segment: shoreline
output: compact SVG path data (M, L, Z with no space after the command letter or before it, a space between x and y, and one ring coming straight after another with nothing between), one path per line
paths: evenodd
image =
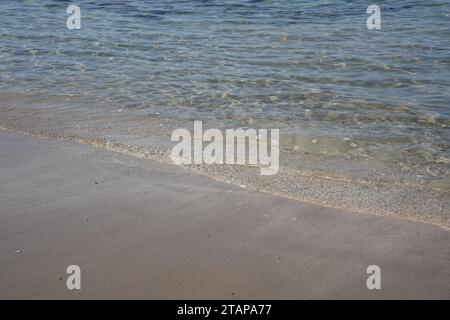
M383 216L391 216L403 219L435 225L450 231L450 214L443 209L450 206L450 190L446 188L437 188L427 183L416 183L394 175L387 180L383 175L371 178L372 172L366 177L352 177L314 170L302 169L287 164L295 163L296 159L284 151L280 151L280 171L275 175L267 177L259 175L259 166L235 165L174 165L170 159L170 143L162 144L163 130L159 127L154 119L147 119L152 123L150 131L155 133L155 137L149 137L149 145L139 145L140 137L128 137L112 139L106 138L110 133L88 130L82 134L76 130L69 130L59 123L63 118L55 122L56 117L48 117L43 123L41 117L48 113L35 110L33 116L37 120L31 122L29 111L12 120L7 117L0 122L0 129L28 134L35 136L66 141L74 141L110 151L125 154L139 158L152 160L190 170L218 181L240 186L244 185L248 189L325 207L351 211L356 213ZM350 165L344 164L348 170L356 170L361 173L370 166L362 161L354 160ZM302 157L305 164L314 166L316 156L304 154ZM48 130L44 125L50 120L55 128ZM72 112L63 111L63 117L69 119ZM331 157L325 165L331 165ZM76 119L81 123L86 120ZM344 159L337 160L344 163Z
M450 233L435 226L396 218L361 214L304 203L223 183L181 168L148 159L143 159L75 142L43 138L0 130L0 175L6 183L1 187L0 198L2 204L0 256L3 265L0 271L0 297L6 299L16 298L83 299L107 298L168 299L268 299L366 298L449 299L450 291L446 285L450 279L450 272L448 268ZM65 288L65 268L72 264L80 265L82 272L82 290L70 291ZM366 267L373 264L380 265L382 272L382 290L366 289Z

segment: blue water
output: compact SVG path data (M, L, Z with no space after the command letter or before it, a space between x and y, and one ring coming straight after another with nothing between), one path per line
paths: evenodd
M117 1L30 1L2 0L0 4L0 96L13 93L49 99L54 96L70 97L65 108L72 111L103 113L110 118L113 110L136 116L134 124L126 123L130 134L146 129L139 117L164 117L175 121L212 120L219 126L281 127L286 148L324 155L359 157L402 164L402 168L437 179L448 179L450 171L450 1L375 1L381 7L381 30L368 30L366 25L368 1L249 1L147 1L139 0ZM66 29L66 7L72 3L80 6L82 30ZM21 117L27 116L22 107Z

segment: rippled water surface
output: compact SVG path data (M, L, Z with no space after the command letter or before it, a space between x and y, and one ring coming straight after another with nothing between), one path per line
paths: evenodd
M416 181L438 181L445 188L449 180L450 156L450 2L445 0L415 1L378 1L382 17L382 30L368 30L366 26L368 1L256 1L149 1L139 0L117 1L36 1L1 0L0 5L0 104L9 119L33 118L37 110L44 110L53 120L45 124L50 129L72 111L86 116L73 124L79 129L90 128L89 135L111 138L128 135L143 144L154 134L148 125L149 119L164 120L164 126L202 120L218 127L248 126L282 129L282 144L290 165L299 169L303 167L352 176L359 165L346 166L348 158L356 164L366 161L374 164L361 166L360 172L375 168L374 175L388 170L394 176L400 173ZM81 6L82 30L66 29L66 8L71 2ZM318 155L318 161L301 162L303 154Z

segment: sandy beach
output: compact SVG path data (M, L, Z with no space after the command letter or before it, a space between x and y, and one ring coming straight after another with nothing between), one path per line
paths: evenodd
M3 130L0 134L0 262L0 299L51 299L92 299L96 298L145 299L370 299L391 298L450 299L450 232L433 225L396 218L354 213L307 204L222 183L179 167L101 149L80 143L25 135ZM366 285L368 265L380 265L382 278L382 290L367 290ZM70 265L80 265L82 290L66 289L66 268Z

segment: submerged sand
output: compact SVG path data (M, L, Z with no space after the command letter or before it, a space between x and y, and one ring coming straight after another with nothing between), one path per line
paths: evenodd
M397 218L361 214L309 204L224 183L175 166L70 141L29 136L7 131L0 131L0 236L0 298L66 298L187 298L232 299L369 298L450 298L450 232L436 226ZM69 291L65 285L67 265L79 265L82 271L82 290ZM374 264L380 266L382 274L382 290L366 289L366 267Z

